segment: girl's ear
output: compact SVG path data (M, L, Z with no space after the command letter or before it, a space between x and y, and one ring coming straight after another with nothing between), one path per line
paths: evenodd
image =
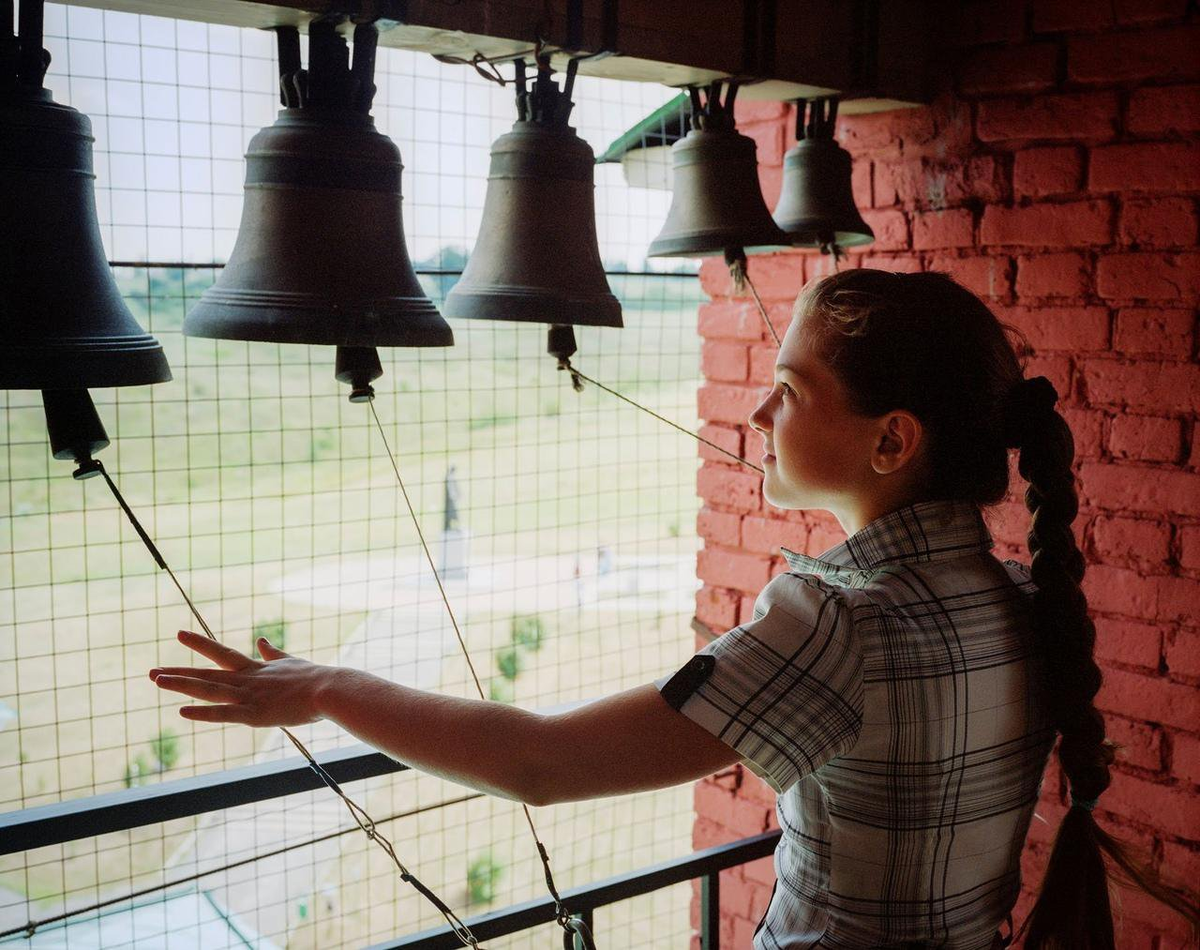
M896 410L880 418L878 438L872 454L871 464L876 473L885 475L897 472L912 463L923 443L923 428L921 422L912 413L902 410Z

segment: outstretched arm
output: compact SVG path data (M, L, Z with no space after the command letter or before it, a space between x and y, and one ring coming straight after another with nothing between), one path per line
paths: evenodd
M195 633L180 632L180 641L217 664L221 669L169 668L151 670L150 677L158 686L215 704L182 707L181 716L199 721L236 722L256 726L290 726L326 718L399 761L486 792L539 805L650 790L691 781L741 760L734 750L667 705L651 683L559 714L544 715L499 703L449 697L405 687L361 671L317 665L282 653L260 639L261 662Z

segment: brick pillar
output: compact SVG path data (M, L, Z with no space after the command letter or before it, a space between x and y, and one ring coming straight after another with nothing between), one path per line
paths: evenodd
M1194 8L1184 0L1108 3L1038 0L1000 3L958 3L933 55L950 68L931 107L840 119L838 139L855 156L854 196L878 239L843 265L949 272L1025 333L1034 349L1026 373L1052 379L1076 438L1082 511L1075 527L1090 565L1085 583L1099 634L1096 651L1106 679L1097 701L1121 750L1112 785L1096 813L1102 824L1142 848L1169 877L1195 888L1200 872L1200 373L1196 349L1196 310L1200 287L1196 202L1200 188L1200 33ZM756 592L781 566L779 544L816 555L844 537L834 520L821 514L783 513L762 502L759 477L702 448L698 619L719 632L748 617ZM770 379L775 350L749 298L734 297L722 262L709 259L700 270L709 300L698 313L705 381L698 398L705 435L728 449L758 458L761 440L744 422ZM740 768L696 785L696 847L747 836L774 825L772 794ZM751 257L750 272L777 328L786 327L792 301L805 280L827 272L828 261L808 252ZM746 947L771 890L771 865L764 861L722 875L723 946ZM769 205L778 198L783 150L792 144L793 110L775 103L738 103L739 127L758 141L761 178ZM1119 894L1120 946L1162 950L1186 946L1183 926L1146 897L1126 890ZM1016 918L1023 921L1065 804L1065 786L1052 762L1031 833L1023 862L1025 887ZM999 556L1026 559L1023 484L1014 477L1013 492L990 518Z

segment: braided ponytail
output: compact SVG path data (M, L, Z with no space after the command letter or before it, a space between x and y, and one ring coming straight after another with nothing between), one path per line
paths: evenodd
M1080 585L1086 564L1070 529L1079 509L1073 474L1074 443L1068 424L1054 408L1058 396L1048 379L1037 377L1021 381L1010 394L1005 427L1007 444L1020 450L1018 472L1029 482L1024 499L1032 520L1027 542L1031 556L1031 574L1037 588L1033 598L1034 639L1041 647L1047 677L1051 719L1061 735L1057 756L1070 785L1071 805L1059 829L1037 901L1024 925L1026 950L1112 950L1116 948L1104 853L1113 859L1125 878L1187 917L1195 928L1199 920L1195 903L1164 885L1151 870L1138 866L1120 845L1096 824L1091 811L1111 780L1109 768L1114 759L1114 745L1106 739L1104 719L1092 703L1103 677L1093 657L1095 632Z
M1061 823L1037 902L1022 928L1026 950L1115 950L1114 931L1108 891L1110 867L1119 881L1139 887L1182 915L1200 932L1200 911L1194 899L1163 884L1154 872L1137 862L1095 822L1091 811L1109 784L1115 746L1105 738L1104 719L1092 703L1103 678L1093 656L1095 630L1081 586L1086 564L1070 528L1079 511L1073 475L1074 441L1065 419L1054 409L1058 394L1044 376L1025 380L1008 331L979 299L942 273L905 274L855 268L809 283L796 304L818 341L824 362L838 375L856 412L874 417L900 407L919 417L928 435L929 472L923 499L967 500L984 507L999 502L1009 489L1008 448L1020 449L1018 471L1029 483L1024 499L1032 517L1028 540L1035 591L1032 604L1034 642L1044 658L1050 718L1061 736L1057 755L1070 784L1072 805Z

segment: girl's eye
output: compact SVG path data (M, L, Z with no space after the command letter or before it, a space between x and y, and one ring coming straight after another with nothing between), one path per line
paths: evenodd
M780 386L782 391L785 396L792 396L795 394L791 387L787 383L780 381L778 385Z

